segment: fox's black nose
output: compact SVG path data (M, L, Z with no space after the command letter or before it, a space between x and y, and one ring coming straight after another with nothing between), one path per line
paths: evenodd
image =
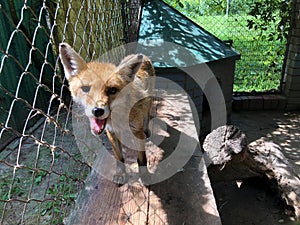
M105 110L101 108L96 107L92 109L92 113L95 117L99 117L103 115L105 111Z

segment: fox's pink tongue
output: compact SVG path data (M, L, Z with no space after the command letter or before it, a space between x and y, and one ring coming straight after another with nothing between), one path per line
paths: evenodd
M93 128L95 132L100 133L101 133L104 128L105 122L105 120L97 119L98 118L93 118L92 121Z

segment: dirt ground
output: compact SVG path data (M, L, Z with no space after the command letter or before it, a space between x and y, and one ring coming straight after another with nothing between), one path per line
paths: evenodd
M275 185L263 179L256 179L243 180L239 187L236 182L217 182L213 183L213 188L223 225L281 225L300 224L300 222L295 222L293 218L289 215L290 211L285 205L276 191ZM296 172L300 175L300 112L293 112L291 113L272 111L257 112L252 111L248 112L234 112L232 116L232 123L245 132L249 143L261 140L269 141L279 145L287 158L294 167Z

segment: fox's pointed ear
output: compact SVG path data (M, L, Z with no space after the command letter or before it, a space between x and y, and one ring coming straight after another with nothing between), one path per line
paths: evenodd
M59 46L59 52L61 61L64 68L65 75L68 81L69 80L74 76L77 75L80 71L84 70L87 68L87 64L86 63L83 59L71 46L66 43L61 43Z
M136 73L137 73L141 66L143 61L144 56L141 54L137 54L135 55L130 55L126 57L122 60L117 68L117 72L121 75L121 77L127 81L131 82L134 78Z

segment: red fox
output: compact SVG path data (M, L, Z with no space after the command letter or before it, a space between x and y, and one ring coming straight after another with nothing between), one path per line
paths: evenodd
M145 138L150 135L148 126L152 100L151 96L154 84L153 79L155 76L155 71L149 58L141 54L137 54L129 55L122 60L118 66L110 63L92 62L85 62L83 59L72 47L65 43L61 43L59 47L60 58L63 66L65 75L68 81L71 94L74 101L82 104L85 110L85 114L89 118L91 131L93 135L101 135L105 129L115 156L123 167L124 159L122 152L122 144L118 133L127 132L129 130L115 130L112 124L119 121L112 121L111 111L118 110L122 113L122 109L127 105L134 105L130 110L128 121L131 132L139 139L144 141L139 142L137 161L139 166L147 166L147 161L145 151ZM117 101L119 92L130 83L130 92L126 96L126 102ZM114 182L119 183L124 182L124 175L117 174ZM134 103L139 95L147 96L143 98L138 97L140 100ZM129 104L130 101L135 104Z

